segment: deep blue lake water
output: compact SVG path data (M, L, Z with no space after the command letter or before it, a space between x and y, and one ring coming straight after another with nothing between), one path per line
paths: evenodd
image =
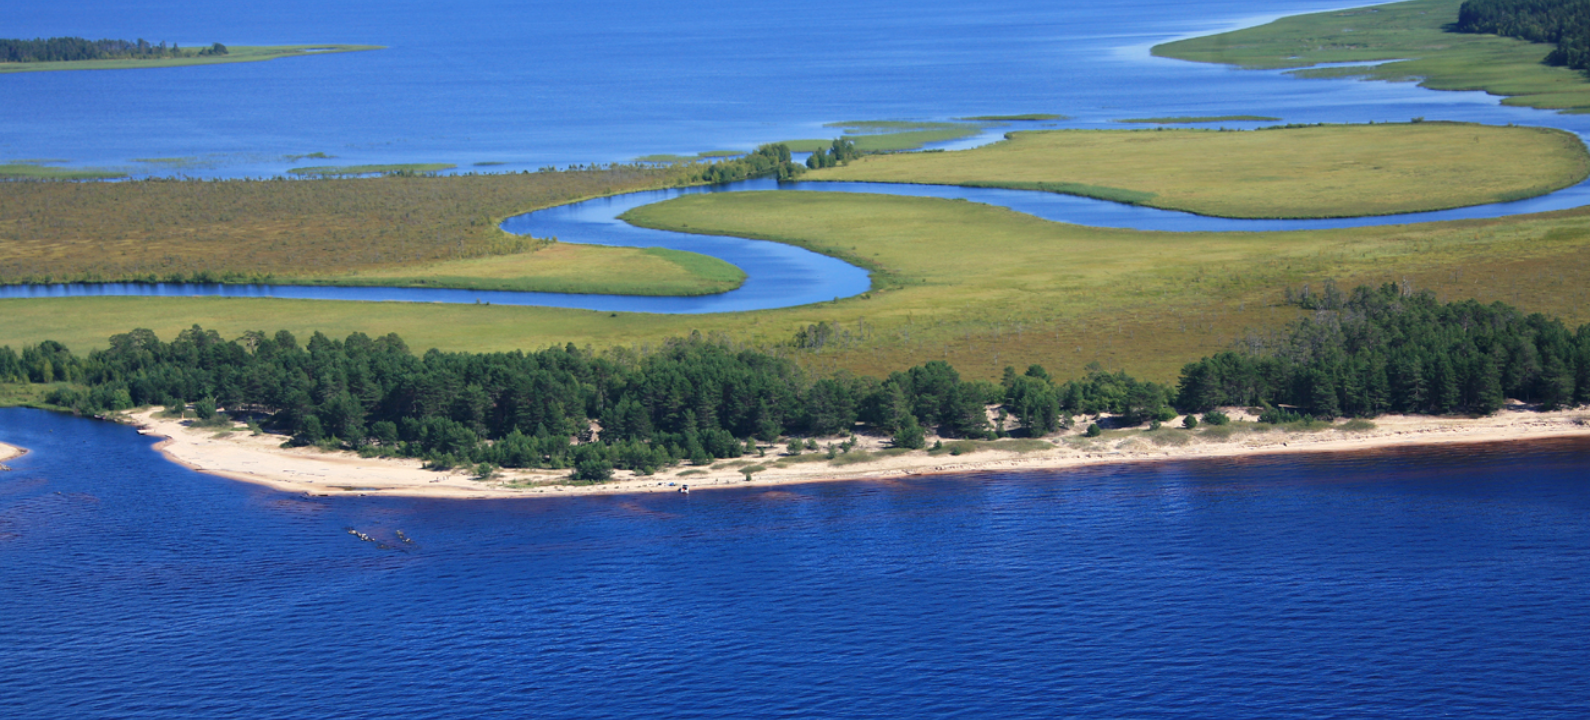
M1590 443L1560 442L1162 465L585 500L474 502L297 497L193 473L163 461L127 428L26 410L0 410L0 440L32 448L0 481L0 718L615 717L1581 718L1590 703ZM0 160L51 159L167 174L226 177L276 174L296 165L283 156L326 151L338 162L506 162L508 171L829 135L822 122L1059 111L1081 128L1139 116L1265 114L1293 122L1452 119L1590 129L1590 118L1503 107L1482 94L1425 92L1408 84L1314 81L1148 58L1150 44L1346 2L883 2L727 3L108 2L103 0L7 6L3 37L69 35L241 44L352 42L389 45L383 52L161 71L0 75ZM347 527L376 536L397 550L356 541ZM138 163L134 158L193 158L180 164Z
M148 439L120 426L13 408L0 411L6 439L36 449L0 476L0 706L7 718L283 718L290 717L525 718L747 717L1580 718L1590 701L1590 676L1584 672L1590 614L1590 442L1554 442L971 476L586 499L457 502L366 498L302 498L192 472L159 459ZM357 541L346 528L368 533L397 549Z

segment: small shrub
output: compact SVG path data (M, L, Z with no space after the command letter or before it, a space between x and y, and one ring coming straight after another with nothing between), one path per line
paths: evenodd
M1199 422L1196 416L1192 414L1188 414L1184 419L1182 424L1184 428L1189 430L1198 428Z
M1214 426L1224 426L1230 424L1230 417L1221 411L1211 411L1204 414L1203 423Z
M1102 428L1096 423L1091 423L1085 432L1086 437L1095 438L1102 435Z

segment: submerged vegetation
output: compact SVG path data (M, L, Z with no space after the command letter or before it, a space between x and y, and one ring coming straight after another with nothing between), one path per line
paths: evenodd
M1068 116L1056 114L1029 113L1031 114L999 115L990 115L955 118L960 121L983 122L1026 122L1067 120Z

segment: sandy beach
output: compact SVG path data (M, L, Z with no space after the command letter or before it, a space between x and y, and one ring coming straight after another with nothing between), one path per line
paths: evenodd
M158 417L152 409L130 414L140 433L167 438L155 446L167 459L200 472L308 495L352 495L454 498L502 498L676 492L686 484L692 490L988 471L1049 471L1095 465L1286 453L1347 452L1400 446L1495 442L1590 435L1590 413L1583 411L1538 412L1516 406L1485 418L1386 416L1374 420L1372 429L1347 430L1338 426L1311 431L1257 430L1247 424L1185 431L1168 423L1161 431L1121 430L1088 439L1075 430L1035 442L1011 443L1026 453L994 447L956 455L923 451L863 458L888 446L885 439L862 437L851 458L841 454L829 461L823 451L805 453L799 463L784 457L783 446L766 446L764 457L718 462L708 467L677 466L646 477L619 470L611 482L595 485L569 485L567 470L504 470L483 481L464 471L423 470L420 460L363 458L352 452L327 452L312 448L282 448L283 435L253 434L240 426L230 431L191 427L188 421ZM740 467L765 465L747 481Z
M19 457L27 452L27 450L15 446L0 442L0 463L14 458Z

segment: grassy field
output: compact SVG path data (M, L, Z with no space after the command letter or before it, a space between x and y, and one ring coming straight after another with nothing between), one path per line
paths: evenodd
M747 275L731 263L709 256L663 248L626 248L546 243L530 252L443 262L425 266L379 269L342 276L311 279L312 284L436 287L485 290L673 296L713 294L730 291L742 285Z
M1318 78L1356 77L1394 81L1419 80L1422 87L1440 90L1479 90L1506 97L1505 104L1590 113L1590 80L1580 71L1540 64L1553 46L1494 36L1446 32L1442 27L1456 21L1461 0L1415 0L1408 2L1288 17L1260 27L1163 44L1153 48L1154 55L1191 61L1230 64L1253 69L1308 68L1318 63L1380 62L1374 66L1302 69L1295 74Z
M1176 116L1143 118L1121 119L1115 121L1121 123L1154 124L1193 124L1223 122L1271 122L1278 121L1282 118L1266 116L1246 115L1229 115L1225 116Z
M0 183L0 283L179 279L284 280L326 279L376 272L396 278L414 278L434 271L437 263L513 255L506 265L527 266L524 276L557 283L560 290L580 291L576 267L585 267L591 291L619 285L635 293L655 277L658 293L685 287L701 290L727 282L722 268L711 269L694 260L684 266L639 249L559 248L556 254L525 253L543 244L502 232L497 225L505 216L593 196L671 185L681 176L675 170L621 168L480 176L202 182L154 180L118 183ZM556 266L543 273L529 268L542 258ZM497 267L477 280L502 280ZM455 267L445 269L446 276L466 276Z
M1004 142L964 151L864 157L845 166L809 172L804 179L978 185L1056 191L1210 215L1233 217L1342 217L1404 213L1504 201L1539 195L1577 183L1590 174L1590 156L1576 136L1559 130L1450 123L1309 126L1236 132L1201 130L1067 130L1012 133Z
M226 55L192 56L173 58L93 60L31 63L0 63L0 74L11 73L49 71L139 69L195 66L200 65L264 61L285 58L384 49L382 46L341 44L337 45L233 46L229 47Z

